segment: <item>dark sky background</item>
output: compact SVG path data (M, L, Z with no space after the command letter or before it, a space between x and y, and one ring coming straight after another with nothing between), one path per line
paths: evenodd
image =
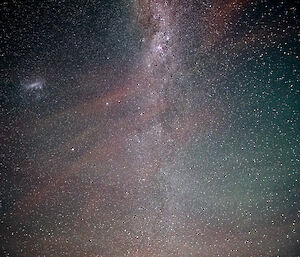
M1 1L0 8L0 248L0 256L124 256L133 257L278 256L295 257L299 255L299 178L300 58L299 1L197 0L33 1L16 1Z

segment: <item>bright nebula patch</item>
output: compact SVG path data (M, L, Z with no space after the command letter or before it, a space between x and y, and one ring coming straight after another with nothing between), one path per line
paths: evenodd
M24 84L24 88L28 90L39 90L43 89L44 83L41 81L37 81L33 82Z
M34 79L29 79L21 80L20 87L21 85L20 95L25 101L29 102L33 100L39 100L45 97L45 87L46 83L44 79L40 78L32 78Z

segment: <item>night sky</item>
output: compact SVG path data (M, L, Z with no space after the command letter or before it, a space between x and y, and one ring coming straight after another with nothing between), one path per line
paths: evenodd
M65 0L39 1L1 1L0 8L0 251L0 256L25 257L45 256L96 257L239 257L300 257L300 95L300 32L299 1L249 0Z

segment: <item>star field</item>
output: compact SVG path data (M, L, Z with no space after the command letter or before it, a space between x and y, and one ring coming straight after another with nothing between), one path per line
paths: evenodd
M258 1L234 0L218 1L170 0L92 1L9 1L1 3L2 25L0 55L1 60L0 123L0 227L0 256L62 256L145 257L280 256L295 257L299 255L299 153L299 105L299 28L298 1Z

